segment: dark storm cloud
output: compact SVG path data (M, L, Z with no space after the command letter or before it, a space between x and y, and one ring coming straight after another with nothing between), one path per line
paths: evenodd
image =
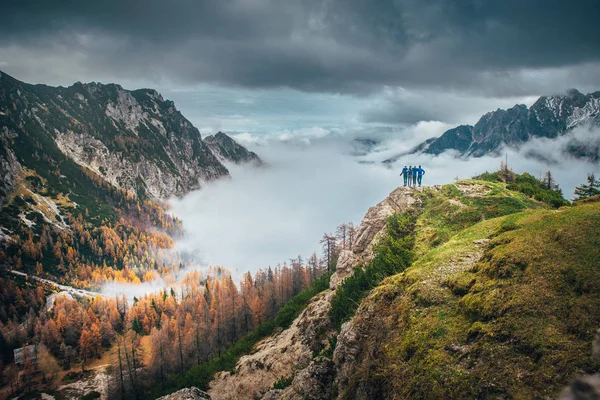
M72 53L78 56L78 68L124 79L139 76L159 76L187 83L203 82L246 87L273 87L286 86L306 91L369 92L388 86L441 88L503 96L532 94L550 88L563 89L552 74L531 77L528 71L547 70L579 67L582 72L564 83L597 84L600 46L600 7L597 0L558 1L554 0L463 1L449 0L423 1L418 0L380 1L358 0L305 0L290 2L267 0L60 1L4 0L0 17L0 50L11 56L6 62L15 66Z

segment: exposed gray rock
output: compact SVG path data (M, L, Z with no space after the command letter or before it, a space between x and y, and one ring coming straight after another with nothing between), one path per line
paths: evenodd
M342 281L353 274L355 266L360 265L360 258L356 256L354 252L346 249L341 251L336 265L336 270L330 279L330 287L333 291Z
M65 156L81 166L92 171L116 187L129 191L134 195L145 195L152 198L164 199L200 188L204 182L228 176L229 172L217 157L240 162L259 158L224 134L217 135L216 156L202 138L200 133L176 108L172 101L165 100L155 90L145 89L129 91L116 84L77 83L67 88L25 84L3 73L0 79L0 125L5 132L11 132L16 139L4 144L14 153L14 157L22 166L36 171L43 177L49 173L73 174L72 166L64 163ZM6 151L0 150L0 172L10 187ZM77 180L76 176L64 176L69 180ZM0 196L7 190L0 186Z
M254 353L240 358L233 372L220 372L210 383L209 393L213 398L221 400L238 400L259 398L269 391L280 378L292 376L299 368L308 365L312 358L313 352L324 346L335 333L328 316L331 305L332 291L326 291L314 297L312 301L302 313L297 317L289 328L260 342L256 345Z
M208 145L212 152L222 161L226 161L233 162L237 164L243 163L252 162L258 165L262 165L262 161L256 153L248 150L239 144L233 139L224 133L219 131L216 135L206 136L203 141Z
M333 385L336 375L336 371L335 364L330 360L326 358L313 359L308 367L298 372L294 378L291 385L282 392L278 394L278 399L285 400L313 400L330 399L333 395Z
M387 198L375 206L370 208L357 229L356 238L350 250L343 250L340 254L336 267L336 271L332 276L330 280L330 288L334 289L346 278L352 275L355 267L366 265L372 260L374 247L381 235L385 233L387 224L388 217L394 214L412 209L420 200L416 195L417 189L405 187L399 187L390 193Z
M560 397L560 400L595 400L600 399L600 374L596 374L594 375L590 375L577 378L573 381L569 387L564 390Z
M333 360L337 369L336 381L336 385L342 389L350 385L355 370L360 361L363 351L363 342L377 332L369 332L360 325L354 323L356 316L349 321L343 324L340 333L337 338L337 344L334 353ZM374 310L370 308L361 307L357 312L361 318L369 319ZM356 398L369 399L364 393L356 393Z
M279 400L283 390L279 389L274 389L269 391L260 399L263 400Z
M16 177L21 168L21 167L15 156L14 153L7 145L3 134L0 138L0 205L4 203L7 197L14 189Z
M157 399L158 400L212 400L209 394L195 387L190 388L186 388L178 391L169 395L164 396Z

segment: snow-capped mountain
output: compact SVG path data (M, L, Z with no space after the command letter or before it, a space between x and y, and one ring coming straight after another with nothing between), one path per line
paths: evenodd
M499 109L483 115L474 126L468 125L462 125L447 131L438 138L432 138L413 149L411 153L422 152L436 155L452 149L462 156L470 156L479 157L489 154L496 154L505 146L516 148L534 138L555 138L566 135L576 127L587 126L600 126L600 92L594 92L586 95L572 88L564 94L551 96L542 96L530 107L523 105L518 105L506 110ZM583 151L581 144L573 142L568 147L567 151L574 156L590 158L597 161L600 157L597 151L593 152Z

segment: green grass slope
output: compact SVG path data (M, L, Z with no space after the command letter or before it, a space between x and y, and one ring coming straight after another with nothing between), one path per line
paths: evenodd
M501 182L465 181L436 190L425 190L422 194L424 201L416 223L413 265L403 272L386 279L364 299L353 321L357 330L373 333L361 343L355 367L347 385L340 388L342 397L353 398L362 394L384 398L464 399L469 398L541 398L556 397L564 385L577 374L595 372L599 366L591 359L591 345L595 331L600 325L600 202L590 202L554 210L520 192L510 191Z

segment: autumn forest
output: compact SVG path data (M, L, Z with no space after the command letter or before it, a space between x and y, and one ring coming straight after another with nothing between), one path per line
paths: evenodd
M339 251L350 246L356 233L353 224L341 224L333 234L325 234L321 240L322 252L305 258L298 256L252 273L246 272L239 283L225 266L199 268L195 256L173 250L176 240L185 234L181 221L171 215L166 204L139 197L108 184L90 172L84 172L92 185L97 200L87 206L71 201L68 196L56 196L47 182L32 170L23 175L19 189L8 201L5 209L32 205L41 211L25 213L26 218L36 222L29 225L7 219L3 222L15 232L0 253L0 262L5 268L0 273L0 344L5 394L27 391L33 382L50 388L57 381L79 376L102 360L111 363L110 397L142 398L170 384L189 368L208 362L223 353L234 343L266 321L272 320L286 303L334 268ZM116 282L134 285L164 279L164 288L138 297L123 295L110 296L97 294L106 283ZM14 363L13 350L36 345L36 359ZM76 292L62 291L57 294L57 287L37 278L69 287L89 290L92 295L79 296ZM58 206L53 216L40 208L49 198Z

